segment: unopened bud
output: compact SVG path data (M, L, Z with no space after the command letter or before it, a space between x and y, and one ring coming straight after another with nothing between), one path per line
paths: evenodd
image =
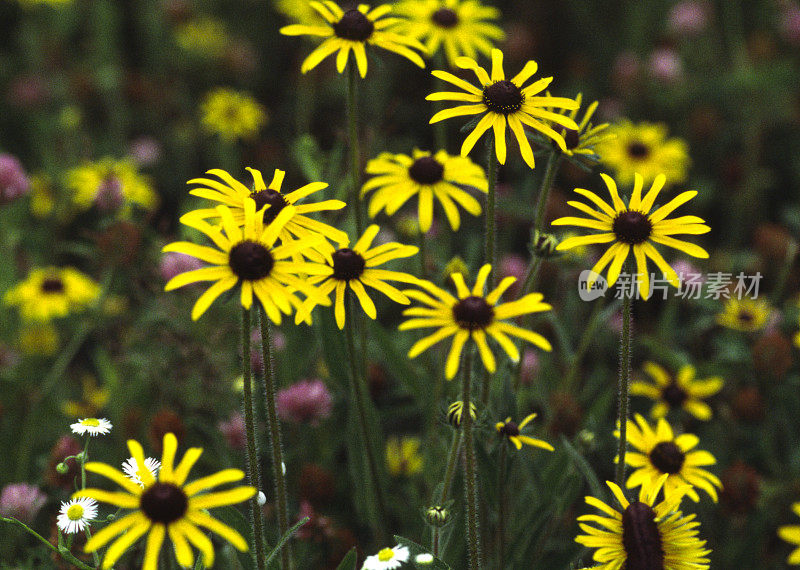
M443 527L450 521L450 514L449 510L442 506L431 506L426 509L425 514L425 519L428 524L434 527Z
M463 401L455 401L449 405L447 412L447 421L455 428L459 428L461 424L463 409ZM471 402L470 403L471 416L474 421L477 417L475 403Z
M531 245L531 250L534 255L541 258L551 258L560 254L555 250L559 243L558 239L552 234L541 232L537 230L533 235Z
M61 462L57 464L55 468L57 473L62 474L67 474L69 470L69 466L65 463Z

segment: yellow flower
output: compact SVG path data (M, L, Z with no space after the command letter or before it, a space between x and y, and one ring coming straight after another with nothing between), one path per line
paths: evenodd
M466 92L435 92L425 98L431 101L453 101L469 103L437 112L431 119L431 123L459 116L480 115L480 119L462 144L461 156L467 156L478 140L491 127L494 133L496 157L501 164L505 164L507 151L506 140L506 126L515 135L524 161L533 169L535 165L533 152L523 126L528 126L555 141L561 150L567 150L562 135L549 126L552 122L566 128L578 130L578 126L571 118L551 112L545 108L575 109L579 104L572 99L538 95L552 82L552 77L539 79L527 87L522 87L539 68L536 62L528 60L521 72L507 81L503 68L503 52L494 48L491 52L492 62L491 76L471 58L461 56L455 60L459 68L473 70L481 86L477 87L447 72L438 70L431 72L434 76L450 83Z
M265 227L263 222L264 210L255 211L256 205L253 200L244 202L244 228L235 223L231 210L225 206L218 206L222 229L212 226L203 220L194 220L185 223L207 235L216 245L217 249L188 242L174 242L164 247L162 252L177 252L192 256L211 264L211 266L182 273L171 279L165 286L166 291L203 281L214 281L213 285L199 297L192 310L192 319L197 320L218 296L239 284L240 288L240 303L246 309L251 308L254 293L270 319L277 324L281 324L281 313L290 314L293 307L298 310L303 304L296 294L297 290L310 297L318 297L318 291L299 276L319 269L319 263L304 263L288 260L296 253L309 249L315 238L306 238L275 246L281 229L294 214L294 207L286 206L272 223ZM329 304L327 297L319 297L316 301ZM311 317L304 315L309 323Z
M608 129L609 133L616 136L598 145L597 150L603 162L616 171L616 177L620 184L627 185L633 182L635 173L640 173L648 184L661 174L665 174L669 184L677 184L686 180L690 161L687 142L678 138L667 138L667 127L663 124L654 124L645 122L634 124L626 119Z
M30 321L22 325L19 335L19 346L21 351L26 355L51 356L56 353L59 347L59 335L56 327L47 321Z
M425 65L422 59L412 48L424 52L425 48L419 41L390 30L398 23L398 18L392 17L383 18L393 10L387 3L370 10L370 5L360 4L357 9L351 9L345 12L335 3L329 0L323 2L312 1L308 3L326 22L322 25L294 24L281 28L280 33L288 36L308 35L326 38L302 63L300 72L305 73L314 68L323 60L334 53L338 52L336 62L338 72L342 73L346 67L351 49L355 58L360 76L364 78L367 72L367 61L366 46L373 45L391 51L405 57L423 69Z
M613 139L615 135L608 131L609 124L605 123L595 126L590 121L598 106L598 102L594 101L586 109L577 130L568 129L556 124L553 128L562 134L567 149L562 151L564 155L578 159L584 162L595 163L601 159L597 155L596 148L606 141ZM569 118L576 120L582 100L582 93L578 93L575 99L578 106L568 114Z
M111 568L127 549L143 536L147 535L142 570L157 570L160 550L167 534L172 543L178 564L185 569L194 564L193 544L202 554L204 566L211 567L214 561L214 548L205 531L210 531L227 541L242 552L248 549L247 542L238 532L207 514L207 509L239 503L255 496L256 488L249 486L240 486L225 491L205 492L210 489L226 483L239 481L245 476L241 470L229 468L186 484L190 471L202 453L202 448L190 448L176 467L174 463L177 447L177 438L171 432L163 437L163 451L158 479L147 469L142 445L133 440L128 440L128 449L139 467L138 475L144 486L135 483L119 470L105 463L89 462L85 465L86 471L104 476L120 486L124 491L111 492L95 488L88 488L74 493L72 498L87 497L124 509L134 510L99 530L86 544L84 549L88 554L95 551L114 540L105 553L102 569Z
M387 439L386 447L386 459L389 472L394 476L403 476L408 477L413 475L422 471L423 465L423 459L419 452L421 441L418 437L409 437L405 436L401 438L394 436Z
M277 11L293 21L300 22L305 22L309 25L324 25L325 21L315 9L310 6L312 0L273 0L273 6Z
M722 483L716 476L701 467L717 463L714 457L710 452L699 450L691 451L699 442L699 438L692 434L682 434L676 437L670 425L663 418L659 419L655 431L640 414L635 414L635 421L627 420L627 443L640 452L628 452L625 456L625 462L634 468L626 483L627 488L650 484L666 473L667 477L663 489L666 497L677 491L684 494L695 502L699 502L699 496L693 487L703 489L716 503L717 499L717 488L722 488ZM618 439L621 433L617 429L614 433Z
M481 207L475 198L462 188L466 186L474 188L484 193L488 192L488 183L483 169L467 158L448 155L444 150L435 154L415 149L412 156L400 154L383 153L367 163L366 172L375 176L364 184L361 191L362 197L371 190L376 190L371 199L368 212L370 217L374 217L384 208L387 215L392 216L414 195L418 196L418 215L421 232L427 232L432 225L434 197L440 202L453 231L459 230L460 218L456 203L474 216L480 215Z
M448 422L455 428L460 428L464 406L463 401L459 400L451 403L448 407L446 418ZM474 402L470 402L470 416L474 422L477 418L477 409Z
M223 22L213 17L204 16L193 19L178 26L175 31L175 39L178 46L187 52L201 56L215 59L220 58L224 55L230 41Z
M25 280L21 282L5 293L3 300L5 304L19 307L21 316L25 320L45 321L83 311L99 299L101 291L100 286L86 275L71 267L62 268L48 267L33 269Z
M735 330L743 332L754 332L763 328L767 323L772 312L772 309L767 300L763 298L751 298L747 297L739 299L734 297L731 297L725 301L723 311L717 315L716 321L720 325Z
M148 178L139 173L135 164L129 159L115 159L106 157L98 161L86 163L69 171L66 176L66 187L72 191L72 199L78 209L85 210L95 206L100 210L107 212L118 211L123 215L127 215L132 204L150 211L158 204L158 198Z
M517 450L521 449L523 444L544 449L552 452L554 449L550 444L542 440L536 439L526 435L521 435L521 430L538 415L535 412L525 417L522 422L518 425L508 417L502 422L497 422L495 428L498 434L513 443Z
M552 345L542 336L505 321L526 314L551 310L551 305L542 302L543 294L531 293L511 303L498 304L503 293L517 280L513 277L506 277L485 297L483 291L492 265L486 264L479 271L472 292L468 289L460 272L450 275L457 291L458 298L429 282L420 280L418 284L426 291L407 290L403 292L410 298L422 303L425 307L413 307L403 311L403 316L412 317L399 325L399 330L436 327L438 331L417 341L410 349L408 357L413 358L437 343L451 336L453 340L445 365L445 375L448 380L454 377L458 369L460 357L465 343L471 339L477 345L483 364L490 373L496 372L496 361L487 341L487 335L495 339L514 363L519 360L519 351L508 335L514 336L532 343L543 350L550 351Z
M585 189L576 188L575 192L590 199L600 212L581 202L571 201L567 203L592 218L563 217L553 221L552 225L571 225L597 230L601 233L563 240L556 249L560 251L583 245L613 243L600 258L591 270L594 274L599 274L610 264L607 275L609 287L615 284L631 250L636 261L638 289L642 299L650 297L650 277L647 267L647 257L653 260L671 285L678 288L680 283L677 273L664 259L651 242L657 243L680 250L694 257L707 258L709 254L699 246L671 237L676 234L704 234L711 230L697 215L666 219L674 210L697 195L697 191L685 191L654 211L654 204L665 182L664 174L657 176L650 190L642 199L643 177L637 173L632 195L627 205L620 197L614 180L607 175L601 174L613 200L611 206L595 193Z
M106 405L110 397L109 389L99 386L95 377L89 374L82 376L82 401L67 401L62 404L62 410L65 415L75 417L92 417L97 415Z
M204 97L200 105L201 123L204 129L209 133L219 135L222 140L231 142L241 139L250 139L254 138L267 121L267 114L263 106L258 103L249 93L221 87L217 87L208 92Z
M223 182L208 178L198 178L189 180L188 184L199 185L190 191L190 194L224 204L231 210L235 223L240 226L244 224L244 203L255 203L257 211L263 211L264 224L269 224L288 206L293 206L293 214L281 229L278 237L284 244L296 239L308 238L320 234L337 243L347 242L349 239L346 233L331 226L304 215L312 212L338 210L346 206L341 200L327 200L320 202L305 204L298 203L310 195L328 187L328 183L314 182L303 186L287 194L281 194L281 188L286 172L276 169L269 187L266 186L261 171L247 167L255 182L252 190L232 177L228 172L218 169L209 170L207 174L219 177ZM197 220L219 220L218 208L202 208L188 213L180 219L189 226ZM334 249L327 241L321 240L314 248L320 252L316 255L311 251L304 252L305 256L321 262L324 255L329 255ZM293 257L297 261L303 261L299 252Z
M693 515L685 516L678 509L682 494L676 493L655 505L656 498L667 477L663 475L651 485L643 485L640 491L638 501L629 502L620 488L614 482L606 482L622 508L621 512L592 496L584 497L587 504L601 511L603 515L591 514L578 516L579 525L584 534L576 537L575 541L586 547L597 549L592 558L602 565L593 567L594 570L660 568L664 570L707 570L710 566L707 556L711 551L703 547L707 544L697 536L699 524Z
M55 206L56 196L52 180L46 173L40 172L30 177L30 210L33 216L40 218L44 218L48 216L52 213Z
M20 5L25 8L32 8L37 6L44 5L49 6L55 8L59 8L63 7L72 3L72 0L18 0Z
M397 303L410 304L409 298L405 294L385 281L395 281L416 284L419 279L407 273L382 269L377 267L385 262L414 255L419 251L418 247L405 245L395 242L384 243L375 247L370 247L380 228L374 224L367 228L363 234L352 247L342 247L334 252L329 263L319 265L317 270L308 279L308 283L318 286L320 294L327 300L330 293L335 291L335 317L337 325L341 330L344 326L346 317L345 300L346 289L350 289L355 295L365 313L372 319L376 319L377 313L375 306L364 286L372 287ZM310 298L305 304L309 312L319 302ZM299 319L304 313L297 313Z
M800 525L786 525L778 528L778 534L780 538L793 545L798 546L790 555L787 559L787 563L793 565L800 565ZM800 516L800 502L792 504L792 510L796 515Z
M698 419L706 421L712 417L712 409L700 399L712 396L720 391L724 383L722 377L712 377L705 379L695 379L696 370L694 366L688 365L683 366L674 378L662 367L652 362L645 362L643 366L644 370L654 381L655 385L648 382L632 381L629 394L649 397L656 402L650 412L651 417L658 419L665 417L669 410L681 408Z
M479 53L489 57L494 42L503 40L505 36L504 31L492 22L500 17L499 9L489 6L485 6L476 0L406 0L398 3L395 8L396 13L408 19L398 24L398 29L419 40L423 40L429 56L434 56L442 47L451 67L455 65L455 61L460 55L475 59Z

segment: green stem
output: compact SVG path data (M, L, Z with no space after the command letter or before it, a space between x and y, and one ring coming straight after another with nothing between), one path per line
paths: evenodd
M466 525L470 570L478 570L481 566L481 550L478 532L478 506L476 461L473 438L473 421L470 413L471 399L471 387L472 351L469 347L465 349L462 376L462 398L463 404L462 425L465 448L465 498L467 509Z
M574 384L577 379L581 361L585 355L595 337L595 332L598 326L603 320L604 313L603 308L603 297L595 303L588 321L588 325L584 328L583 333L578 346L570 361L568 370L563 383L563 391L567 393L575 393L575 389Z
M485 221L486 226L485 233L485 263L491 264L491 269L487 281L488 288L491 290L494 286L495 262L496 251L495 250L495 219L496 185L497 171L498 167L495 149L495 145L493 143L489 148L487 159L487 173L488 184L487 199Z
M434 556L438 558L439 557L440 535L439 527L434 527L432 533L432 545L431 549Z
M534 254L528 269L521 288L519 296L520 298L531 292L541 266L542 259ZM519 390L522 380L522 363L524 362L521 355L519 361L516 364L513 384L513 388L515 393ZM517 343L517 348L522 356L524 345L521 341ZM520 322L526 327L530 315L521 318Z
M422 279L426 279L426 233L420 229L418 235L418 243L419 251L417 256L419 260L420 268L420 273L419 277Z
M279 536L284 536L289 529L288 514L288 503L285 476L283 470L283 447L281 430L277 415L276 400L276 381L271 349L271 338L269 324L266 314L262 306L260 313L260 324L263 362L264 370L264 385L270 438L272 467L275 489L279 531ZM281 549L281 568L286 570L292 567L291 546L289 540Z
M616 467L615 482L624 489L625 468L625 457L627 446L627 428L631 363L632 331L632 291L626 291L624 294L622 314L622 333L620 339L620 360L618 384L618 411L619 433L618 462ZM629 264L626 263L626 267L624 271L629 273Z
M363 229L360 195L361 182L360 149L358 135L357 112L357 86L356 67L350 64L348 79L348 119L350 144L351 174L351 199L354 209L355 225L357 235L361 236Z
M562 156L560 152L554 151L549 156L544 176L539 190L534 228L534 231L541 232L544 220L549 193L556 175L560 161Z
M67 561L81 570L96 570L76 558L70 551L65 548L60 549L22 522L12 517L0 517L0 522L3 522L19 526L36 538L43 544Z
M502 570L504 566L505 521L506 516L505 507L505 489L507 450L507 445L504 440L500 447L499 469L498 482L498 555L499 562L498 568Z
M369 480L367 485L374 495L372 504L377 505L378 521L373 521L374 531L379 542L383 543L385 536L383 525L386 521L384 500L380 482L378 468L372 443L366 409L366 395L358 363L362 361L357 354L355 344L354 321L356 313L353 309L354 305L352 296L347 290L346 299L346 312L345 327L346 339L351 370L350 378L351 382L351 388L355 396L356 409L367 463Z
M255 429L253 401L252 394L252 381L250 352L251 326L250 310L242 308L241 344L242 350L243 394L243 401L246 437L246 472L248 485L254 486L257 490L261 490L261 485ZM257 501L257 494L250 499L250 506L255 546L255 559L258 570L265 570L265 550L261 509Z
M455 473L455 467L460 454L462 437L460 430L456 429L453 434L444 477L441 495L437 503L442 506L447 501Z
M798 242L791 238L789 238L783 264L776 280L776 283L772 293L772 304L777 306L783 294L790 272L798 253Z

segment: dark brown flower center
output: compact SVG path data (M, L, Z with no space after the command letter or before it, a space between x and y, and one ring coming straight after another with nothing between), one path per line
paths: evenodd
M519 436L520 432L518 425L514 421L509 421L504 423L504 424L498 431L502 436L508 437Z
M353 41L365 42L372 34L374 30L374 23L367 18L363 13L355 9L351 9L343 14L342 18L333 25L335 35L340 38Z
M618 240L624 243L631 245L641 244L649 238L652 232L653 226L647 216L640 212L630 210L619 213L613 222L612 229Z
M456 12L447 8L442 8L433 13L431 20L440 27L447 28L452 28L456 26L459 20Z
M622 541L626 555L625 570L664 570L664 553L661 536L655 518L655 511L646 504L635 500L626 509L622 515L623 530Z
M500 80L484 88L483 93L483 102L488 108L492 112L506 115L514 113L520 109L524 100L524 96L519 87L510 81L506 80Z
M349 248L343 248L336 251L332 254L333 262L333 278L340 281L348 281L353 279L357 279L364 273L366 262L362 255Z
M686 391L675 383L673 382L664 388L662 392L662 397L671 408L679 408L688 399L688 395Z
M633 141L628 145L627 150L628 154L631 158L638 159L642 159L646 158L650 154L650 150L648 146L643 143L639 141Z
M673 442L660 442L652 449L649 456L652 463L657 469L663 473L675 474L680 472L685 460L685 453Z
M416 182L422 185L432 185L442 180L443 176L444 168L442 164L432 157L427 156L417 159L409 168L409 176Z
M231 248L229 255L229 265L236 276L243 280L256 281L265 277L269 274L274 265L274 260L268 249L264 245L251 241L247 240L237 244Z
M280 192L270 189L265 189L260 191L251 193L250 198L256 203L256 212L267 206L269 206L264 215L264 223L268 224L274 220L284 207L288 205L284 197Z
M63 281L60 278L54 277L44 279L41 285L41 291L44 293L49 293L53 294L58 293L62 293L65 289Z
M155 523L169 524L181 519L185 514L188 508L188 498L185 492L178 486L168 483L157 482L142 493L140 500L140 509L149 520Z
M459 301L453 308L453 315L455 320L460 327L470 330L482 329L488 326L493 321L494 315L494 310L486 301L483 297L473 296L469 296Z
M752 323L755 319L755 316L749 310L745 309L740 309L737 316L738 320L743 323L748 324Z

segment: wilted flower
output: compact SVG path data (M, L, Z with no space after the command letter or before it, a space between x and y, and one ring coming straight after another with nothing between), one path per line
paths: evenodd
M24 523L31 524L46 501L46 495L40 491L38 487L25 483L13 483L5 486L0 493L0 516L12 517Z
M325 384L320 379L301 381L278 392L276 399L276 404L278 416L285 421L298 422L308 422L312 425L318 425L320 420L330 416L332 408L332 398Z

